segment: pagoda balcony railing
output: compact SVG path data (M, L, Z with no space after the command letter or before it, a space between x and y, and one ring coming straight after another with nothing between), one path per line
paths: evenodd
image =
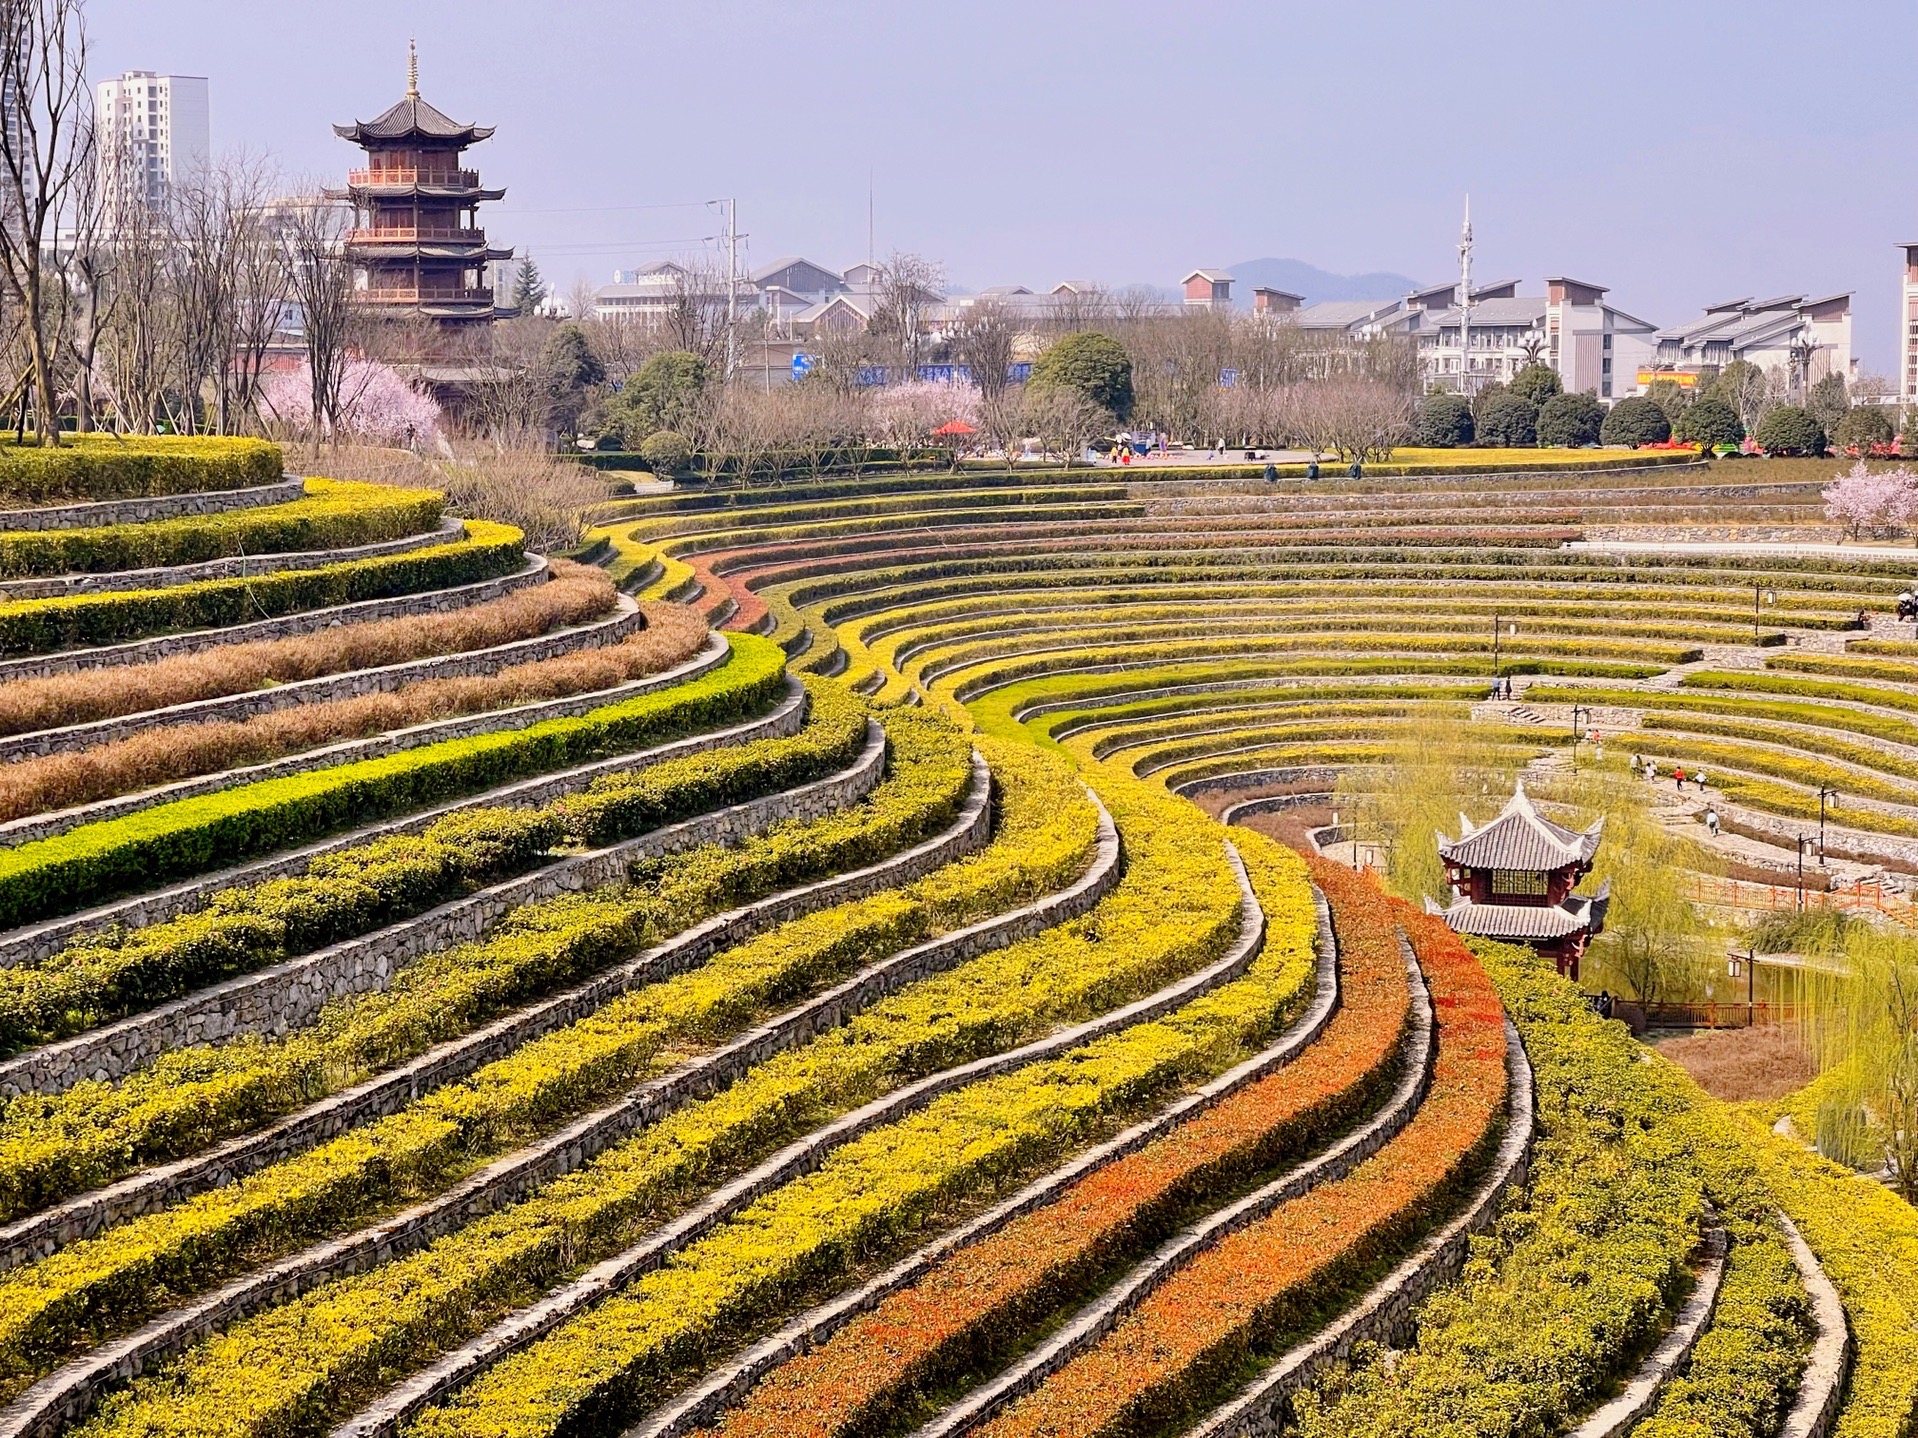
M484 243L485 233L484 229L452 227L406 226L379 226L354 229L347 234L348 243L433 241L451 241L471 243Z
M408 286L358 289L352 292L354 300L361 303L398 304L466 302L493 302L494 292L489 288L421 288Z
M397 185L434 185L478 188L480 181L476 170L426 170L415 168L351 169L348 176L349 186Z

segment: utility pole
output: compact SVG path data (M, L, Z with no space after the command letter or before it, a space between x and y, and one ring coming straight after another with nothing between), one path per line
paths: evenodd
M1461 358L1460 393L1469 401L1471 394L1469 367L1470 363L1471 291L1471 256L1473 245L1473 234L1470 220L1468 192L1465 199L1464 221L1459 249L1461 273L1459 298Z
M725 375L728 382L732 380L736 367L737 288L738 284L737 261L738 236L736 207L738 202L734 198L726 201L727 211L728 274L727 279L727 321Z

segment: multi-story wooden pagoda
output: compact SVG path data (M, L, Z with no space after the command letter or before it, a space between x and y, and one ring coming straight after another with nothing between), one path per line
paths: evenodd
M479 204L503 198L504 189L482 189L478 172L460 167L463 150L492 136L494 129L456 122L420 99L416 52L409 47L409 83L405 97L374 120L334 126L337 135L366 149L366 167L350 171L347 189L328 193L353 205L356 223L347 238L347 254L355 270L355 299L377 313L420 315L445 327L461 327L495 318L495 296L487 281L488 262L512 258L512 250L490 248L476 216Z
M1438 834L1438 849L1453 889L1454 901L1442 910L1428 899L1427 906L1458 933L1532 946L1554 961L1560 972L1576 980L1587 942L1602 930L1610 893L1608 883L1595 895L1577 895L1572 890L1591 870L1603 827L1602 818L1584 833L1573 832L1540 815L1521 784L1498 817L1477 829L1461 814L1461 836L1455 841Z

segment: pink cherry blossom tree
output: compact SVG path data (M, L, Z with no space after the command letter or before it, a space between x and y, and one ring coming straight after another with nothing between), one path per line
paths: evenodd
M432 397L412 387L393 367L371 360L355 357L344 362L339 388L340 406L339 435L326 434L327 438L351 438L367 442L414 447L431 440L439 431L442 410ZM297 369L275 372L261 386L261 408L273 421L304 433L313 428L311 376L303 362Z
M1877 535L1902 531L1918 513L1918 476L1903 466L1874 473L1862 457L1847 471L1836 476L1822 491L1827 520L1844 525L1855 539L1867 530Z

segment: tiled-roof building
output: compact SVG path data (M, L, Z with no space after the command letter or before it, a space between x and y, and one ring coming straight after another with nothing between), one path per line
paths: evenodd
M1608 884L1595 895L1577 895L1572 890L1590 871L1602 835L1603 819L1582 833L1569 830L1540 814L1520 784L1499 817L1476 829L1462 814L1459 839L1438 835L1438 850L1453 888L1454 902L1442 909L1428 900L1428 910L1440 915L1458 933L1532 946L1555 961L1560 972L1576 979L1586 945L1602 928L1609 897Z

